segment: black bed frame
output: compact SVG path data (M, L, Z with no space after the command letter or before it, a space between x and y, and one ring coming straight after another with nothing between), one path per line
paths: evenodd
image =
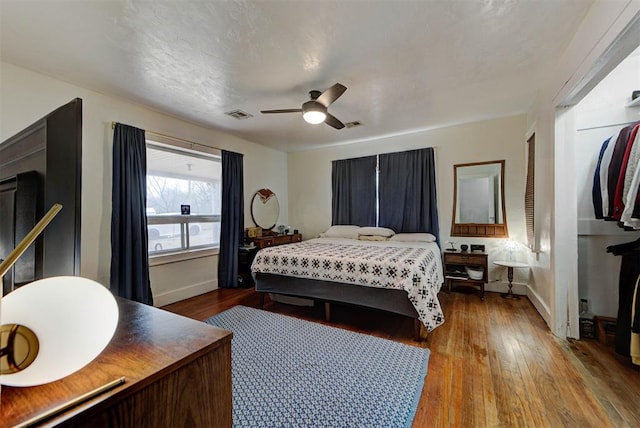
M298 278L266 273L254 273L255 287L256 291L260 292L260 308L264 308L264 299L265 293L271 293L323 301L325 308L325 319L330 322L330 303L337 303L347 304L381 310L413 318L414 332L414 339L421 340L421 323L415 308L408 298L405 290L369 287L351 284L311 279Z

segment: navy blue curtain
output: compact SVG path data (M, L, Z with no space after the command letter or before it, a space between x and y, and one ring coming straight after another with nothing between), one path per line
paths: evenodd
M149 277L148 244L148 235L146 213L146 172L147 168L145 131L140 129L119 123L115 125L113 141L113 171L112 196L111 241L112 252L111 263L110 288L115 295L149 305L153 305L153 301Z
M332 225L343 225L376 226L376 166L377 162L376 155L353 159L337 160L332 162Z
M391 228L398 233L402 232L407 233L428 232L439 238L439 230L436 191L436 174L433 148L423 149L379 155L379 226Z
M244 238L244 213L243 180L243 155L222 150L222 203L219 257L218 266L218 285L222 288L233 288L238 287L238 257L239 247Z

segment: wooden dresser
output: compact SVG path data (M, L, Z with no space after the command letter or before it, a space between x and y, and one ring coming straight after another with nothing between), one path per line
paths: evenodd
M487 254L482 252L443 251L444 257L445 282L451 292L452 282L459 282L465 285L476 286L480 288L480 297L484 300L484 289L488 279L488 269ZM468 276L465 267L483 268L482 279L473 279Z
M251 238L257 248L260 249L268 247L287 244L302 241L302 234L288 234L286 235L273 235L254 238Z
M285 235L274 235L252 238L248 238L246 242L253 242L255 247L248 247L244 246L239 248L238 265L238 285L241 287L251 287L255 285L251 274L251 265L258 250L264 248L293 243L302 241L302 234L289 234Z
M58 381L35 387L21 388L2 386L0 398L0 426L15 426L23 423L120 377L125 376L125 383L41 423L58 426L125 427L230 427L232 423L231 358L231 332L155 308L118 298L120 318L116 333L107 348L91 363L79 371Z

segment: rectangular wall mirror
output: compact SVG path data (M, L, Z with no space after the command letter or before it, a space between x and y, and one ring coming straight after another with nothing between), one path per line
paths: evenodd
M451 236L508 238L504 193L504 160L454 165L454 197Z

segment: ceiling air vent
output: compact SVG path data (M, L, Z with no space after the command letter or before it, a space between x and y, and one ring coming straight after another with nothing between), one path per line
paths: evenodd
M248 113L238 109L236 110L231 111L224 113L227 115L239 120L247 119L253 117L252 115Z
M359 126L363 125L362 124L362 122L358 121L354 121L345 123L346 128L351 128Z

